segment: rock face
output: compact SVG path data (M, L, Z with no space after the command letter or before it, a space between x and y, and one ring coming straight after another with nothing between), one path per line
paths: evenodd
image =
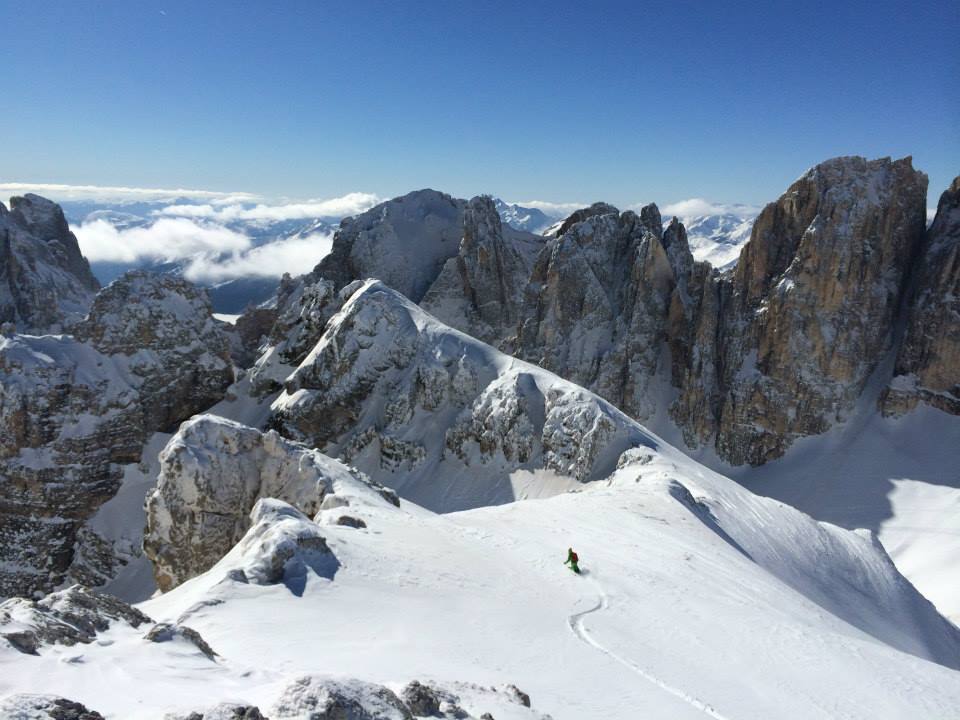
M276 718L311 718L315 720L413 720L411 713L395 694L384 686L353 679L335 679L322 676L311 675L299 678L288 685L274 706L270 715Z
M904 339L897 355L895 375L882 402L884 413L900 414L911 409L919 402L924 402L951 414L960 414L960 177L941 195L935 220L928 231L921 258L918 264Z
M519 323L524 291L536 254L543 246L542 239L504 227L493 200L486 195L471 200L464 211L462 235L457 255L448 260L420 303L422 307L443 322L459 329L487 343L498 344L504 340L504 335Z
M88 343L103 355L129 357L129 371L140 379L140 408L147 424L157 429L170 430L183 419L219 401L225 388L233 379L229 342L224 332L212 316L212 307L205 291L180 278L132 270L97 294L88 317L75 328L77 338Z
M261 498L272 498L285 502L309 516L316 515L326 495L344 497L344 487L363 486L379 497L387 491L371 482L355 470L318 452L285 440L275 432L265 433L216 416L201 415L183 424L160 455L161 469L157 487L147 500L147 528L144 539L144 550L153 563L158 587L165 591L210 568L243 538L251 526L251 511Z
M70 232L60 206L38 196L30 194L12 198L9 212L0 202L0 325L11 322L20 332L31 333L61 332L85 315L94 296L100 287L80 249L76 237Z
M278 308L276 320L272 327L267 347L257 360L250 372L251 387L255 395L263 395L280 390L283 381L307 355L323 333L326 324L358 286L359 280L349 283L336 292L333 280L320 279L312 282L306 282L281 284L278 294Z
M356 464L373 479L404 490L405 496L433 510L452 510L513 500L515 490L503 482L504 476L544 471L571 485L608 474L624 449L654 442L622 413L590 393L543 370L508 357L486 345L444 326L398 293L377 281L369 281L356 291L330 323L319 342L285 383L285 390L273 404L273 426L283 434Z
M107 630L113 622L120 622L136 629L142 624L151 622L150 618L135 608L109 595L102 594L75 584L66 590L53 593L38 601L33 601L23 598L13 598L0 604L0 636L16 649L27 654L36 654L41 647L55 644L74 645L78 643L87 644L94 642L98 633Z
M916 397L953 412L957 345L954 318L956 248L955 193L948 192L937 221L924 241L926 175L913 169L910 161L843 157L813 167L758 216L735 269L722 273L693 258L684 226L675 218L664 227L656 205L622 213L604 202L577 211L541 239L504 227L490 198L454 202L457 212L430 213L432 194L415 193L374 209L341 230L340 250L319 265L305 283L318 298L301 302L295 293L287 293L286 323L276 323L274 340L283 362L268 354L256 371L273 391L306 357L324 323L339 309L364 273L379 277L445 323L594 391L639 421L659 423L672 420L692 448L712 444L720 457L733 464L759 464L781 456L796 438L822 433L850 415L868 380L897 342L894 329L909 297L913 313L885 409L890 413L910 407ZM404 279L380 261L399 238L421 237L431 252L412 255L416 272L404 265ZM421 463L422 452L372 429L398 463ZM459 221L459 246L455 255L435 237L450 235ZM350 411L337 408L330 427L349 422ZM442 216L444 229L418 218ZM314 321L290 320L300 312ZM441 270L432 263L446 254ZM921 258L927 270L914 269Z
M669 373L670 357L666 352L671 312L688 315L686 287L694 264L681 225L673 224L664 233L656 206L646 206L639 215L629 211L621 214L613 207L599 204L571 216L584 218L566 225L566 229L542 251L533 271L514 353L594 391L639 420L653 416L659 398L654 384L662 368Z
M89 709L80 703L53 695L29 694L15 694L0 700L0 716L14 720L103 720L103 716L99 713Z
M122 464L136 463L149 433L167 429L219 399L233 377L226 338L213 320L204 295L182 280L133 273L118 280L96 298L88 318L76 326L77 336L14 336L0 339L0 474L6 479L0 486L0 596L41 594L59 585L70 574L88 584L103 582L112 572L110 547L83 523L119 489Z
M821 433L848 415L873 371L892 345L895 315L904 294L910 269L924 239L926 176L912 168L910 159L867 161L861 158L838 158L814 167L760 214L731 278L719 287L721 300L716 445L721 456L733 463L759 464L783 454L795 437ZM684 390L696 396L705 390L693 386Z
M356 217L344 219L334 236L332 251L307 277L307 284L321 278L333 281L335 291L354 280L375 277L417 302L421 300L447 260L456 255L462 234L465 201L431 190L419 190L383 203Z

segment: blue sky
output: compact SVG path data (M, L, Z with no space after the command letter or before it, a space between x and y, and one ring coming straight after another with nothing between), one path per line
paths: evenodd
M194 188L307 198L363 191L386 197L429 185L463 197L487 191L511 200L669 202L696 196L719 202L760 203L775 199L806 167L840 154L912 156L931 177L931 204L960 168L960 2L623 2L261 2L0 2L3 20L0 59L5 70L0 118L3 146L0 181Z

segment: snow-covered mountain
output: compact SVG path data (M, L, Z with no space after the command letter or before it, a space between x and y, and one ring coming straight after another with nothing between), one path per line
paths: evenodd
M124 259L100 259L91 263L92 272L102 284L107 284L129 270L138 269L182 275L208 288L216 313L239 314L250 305L259 305L272 297L283 273L299 275L322 259L329 250L329 242L342 217L329 215L312 218L282 218L282 205L273 218L263 210L259 217L249 204L230 214L208 205L182 198L170 200L109 203L73 200L61 203L67 219L85 243L144 243L139 252L132 247ZM506 203L498 199L495 203L504 223L518 230L540 233L558 219L539 210ZM229 247L204 246L199 237L220 230L234 236L222 239ZM238 261L237 242L243 245ZM169 237L171 242L163 243L163 237Z
M923 221L926 179L908 160L838 158L812 168L760 214L732 272L695 260L683 222L663 223L655 204L624 213L602 202L575 212L548 237L513 229L489 196L464 201L427 189L388 201L341 223L328 256L303 277L283 277L272 301L241 316L232 329L214 320L205 295L180 277L133 272L88 299L89 315L66 326L70 334L26 335L7 325L0 347L0 582L9 599L0 604L0 715L15 717L202 717L521 718L698 717L948 717L960 700L960 630L950 621L957 551L955 447L960 438L957 398L958 187L950 187L929 230ZM49 242L41 225L19 227L22 244L50 253L66 241ZM579 578L561 565L570 546L580 554ZM102 585L113 597L68 584ZM66 267L41 252L42 266Z
M555 215L549 215L536 208L523 207L515 203L508 203L498 198L494 200L496 209L503 222L515 229L538 234L543 234L562 217Z
M826 713L868 717L946 716L960 699L960 633L904 580L875 538L821 524L779 502L761 498L697 464L592 394L537 367L521 363L439 323L396 292L375 281L357 286L271 408L280 432L307 437L301 420L340 400L333 427L312 429L334 439L319 444L338 453L369 426L381 432L355 456L370 478L307 447L212 414L192 419L167 444L147 523L160 577L183 572L171 590L130 610L70 591L33 604L15 599L0 607L0 631L9 641L0 651L0 690L51 693L115 717L203 711L220 703L259 708L268 717L308 717L307 709L353 703L374 718L436 715L441 704L460 717L626 718L639 707L658 717L810 718ZM377 477L439 509L467 505L466 512L439 514L381 490ZM399 442L426 444L422 462L408 465L395 452ZM568 545L577 548L584 573L578 578L560 564ZM250 413L239 387L221 412ZM524 492L495 481L523 470ZM79 637L68 621L83 613L87 630ZM218 561L215 538L234 545ZM7 707L41 700L9 698ZM578 462L596 456L592 470Z
M70 231L61 209L50 201L35 195L11 198L9 210L0 202L0 325L7 324L24 332L45 332L62 330L82 319L88 310L94 294L100 287L80 249L76 238Z
M706 215L679 217L686 229L691 252L696 260L708 262L715 267L722 270L728 269L737 262L742 246L749 240L754 221L759 211L749 206L733 206L730 212Z

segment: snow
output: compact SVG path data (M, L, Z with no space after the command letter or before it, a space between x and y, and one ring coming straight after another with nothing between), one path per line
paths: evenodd
M513 683L531 695L534 709L559 719L629 717L642 707L647 717L767 719L949 717L960 701L960 674L892 647L891 642L925 655L935 648L956 654L956 643L867 538L819 524L781 504L757 497L666 448L623 466L607 483L591 483L579 492L438 516L404 502L400 510L383 503L352 503L350 511L367 521L367 531L321 523L319 529L340 565L332 579L310 571L297 595L288 584L242 584L225 578L229 569L256 558L239 546L212 570L139 607L157 621L179 621L197 630L222 658L212 663L188 645L143 643L138 634L118 627L103 635L104 645L46 648L38 658L0 651L0 692L56 692L113 717L159 717L163 711L196 709L227 700L253 702L266 711L293 677L314 673L386 683L395 689L412 678L494 685ZM561 563L570 544L580 553L583 577L572 575Z
M159 466L159 453L171 436L165 433L154 433L145 445L142 455L142 463L125 465L121 486L116 495L101 506L89 522L90 528L113 545L127 563L111 581L104 586L102 590L130 602L145 600L155 592L156 587L151 564L142 551L143 529L146 521L144 507L146 496L155 488Z
M960 446L960 419L925 405L900 418L884 418L877 413L855 413L849 422L824 435L799 440L783 459L749 470L730 470L732 475L754 491L779 499L817 518L849 528L863 527L875 531L902 572L948 617L960 624L960 510L960 467L957 463L957 450Z
M687 216L679 218L684 224L690 249L695 259L699 261L706 261L720 270L730 269L737 261L743 245L749 240L758 209L748 206L733 206L739 211L707 215Z

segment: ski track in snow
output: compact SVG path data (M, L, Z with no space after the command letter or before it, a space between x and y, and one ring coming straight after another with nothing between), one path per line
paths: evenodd
M568 618L568 627L578 639L606 655L612 659L668 693L676 697L709 716L718 720L731 720L708 704L684 691L673 686L657 677L634 662L619 655L606 647L594 638L587 628L584 620L587 615L609 608L608 596L597 581L590 579L591 584L597 589L598 599L594 606L586 610L571 614Z

